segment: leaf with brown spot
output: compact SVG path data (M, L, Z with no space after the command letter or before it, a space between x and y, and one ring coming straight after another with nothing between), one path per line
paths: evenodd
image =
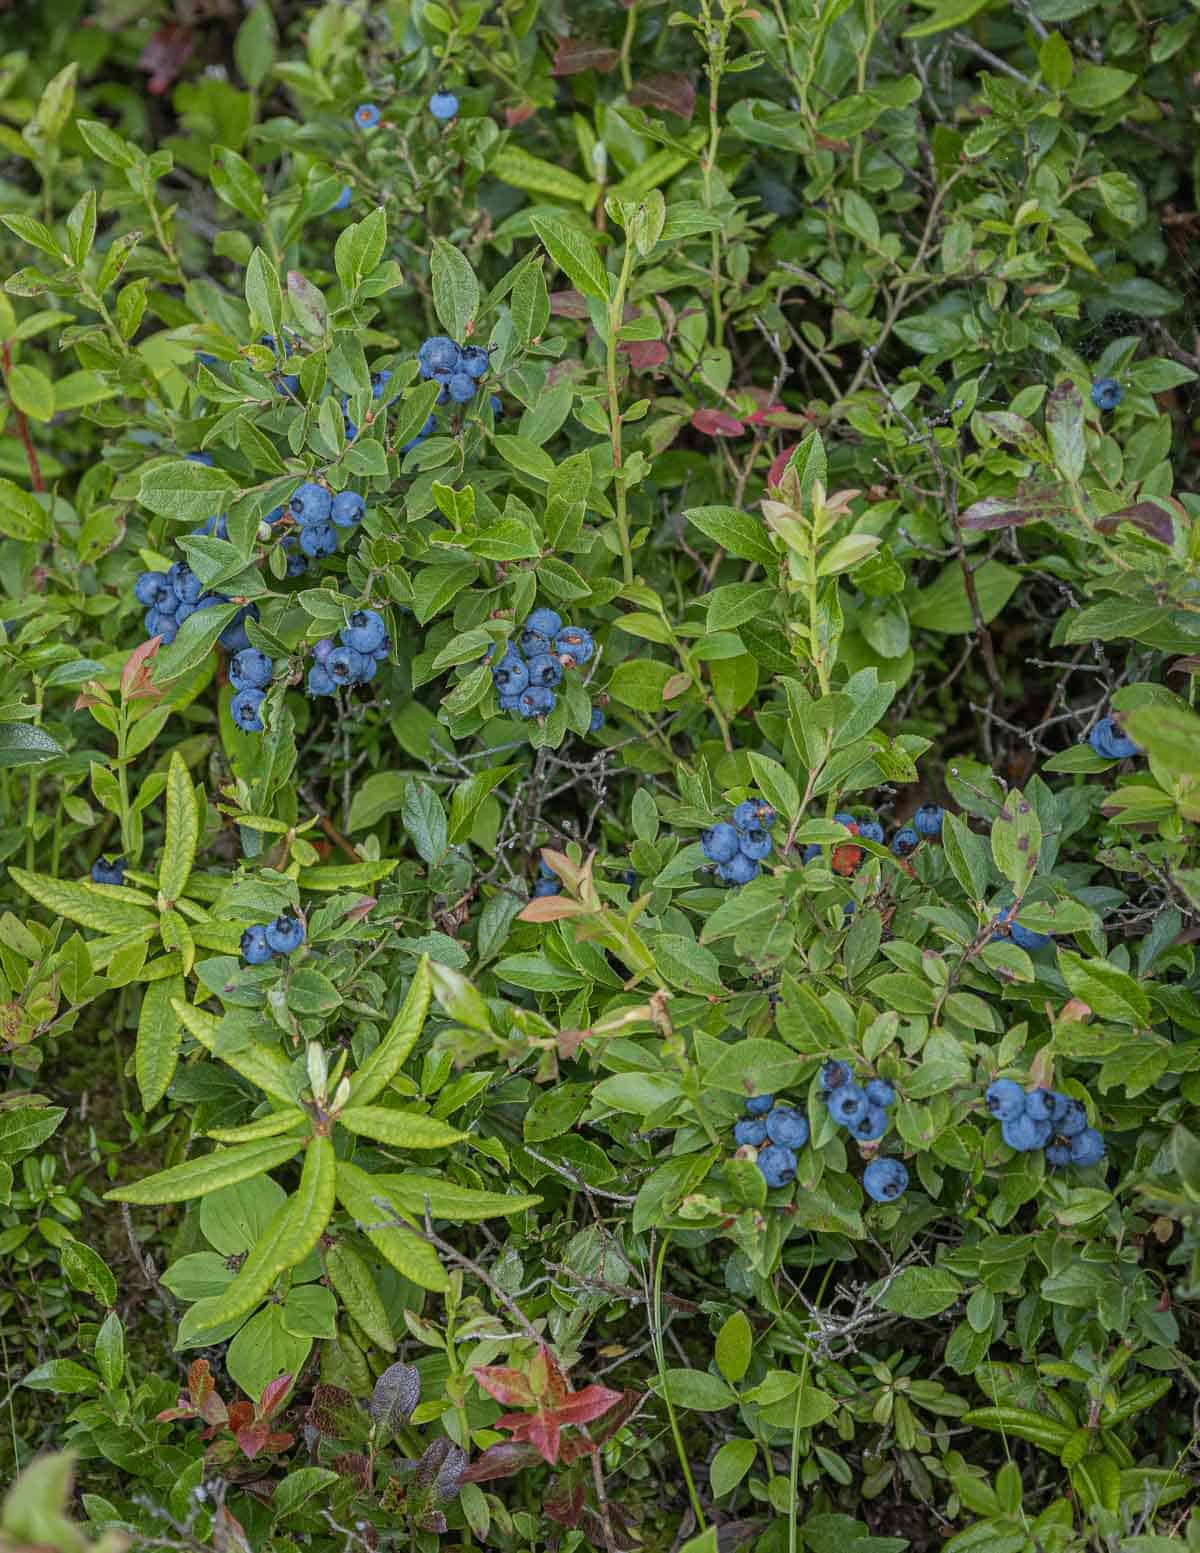
M556 77L574 76L593 69L601 73L606 73L612 70L620 58L619 51L595 40L584 38L565 38L560 43L554 57L551 74Z
M580 320L586 320L588 316L587 303L582 294L575 290L549 292L549 304L551 315Z
M661 73L635 83L629 94L629 102L631 106L646 108L651 107L668 112L690 122L694 114L696 99L696 89L691 80L681 75Z
M1159 503L1151 500L1144 500L1099 520L1096 525L1098 531L1103 534L1111 534L1123 523L1130 524L1166 546L1172 546L1174 539L1174 527L1170 516Z

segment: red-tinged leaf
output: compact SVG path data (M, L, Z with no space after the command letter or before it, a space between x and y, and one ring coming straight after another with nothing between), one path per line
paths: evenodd
M1146 500L1110 515L1098 521L1096 527L1103 534L1113 533L1122 522L1130 524L1167 546L1173 545L1174 529L1171 518L1157 502Z
M657 74L643 81L636 82L628 95L631 106L656 108L673 114L687 121L692 120L696 102L696 90L692 80L681 75L669 74Z
M603 1423L590 1432L593 1440L598 1444L603 1444L609 1439L630 1419L637 1408L641 1399L639 1392L627 1388L621 1394L619 1402L605 1415Z
M166 92L177 79L193 48L193 37L190 29L178 23L168 23L157 30L146 43L139 57L139 68L150 74L148 89L152 94L160 95Z
M786 417L789 413L784 405L776 404L770 404L742 418L746 424L758 426L779 424L782 417Z
M341 1476L358 1480L364 1488L368 1484L370 1473L370 1463L366 1455L359 1452L347 1452L335 1458L331 1463L332 1468Z
M532 1406L536 1399L527 1377L521 1370L502 1366L475 1366L472 1372L483 1389L497 1401L506 1406Z
M1012 499L984 498L974 503L962 514L961 523L964 528L978 531L1017 527L1046 516L1046 514L1013 505Z
M236 1435L239 1430L250 1427L254 1421L254 1407L249 1401L240 1400L232 1404L228 1410L228 1423L231 1432Z
M583 73L591 69L604 73L611 71L620 58L619 51L594 40L582 38L575 39L565 38L560 42L554 58L551 74L556 77L571 76Z
M558 896L545 896L533 899L518 915L517 920L535 923L545 923L585 914L588 909L579 902Z
M591 1385L571 1394L555 1408L555 1415L562 1425L582 1425L600 1417L622 1400L622 1393L597 1385Z
M536 1448L529 1443L509 1440L492 1445L466 1469L461 1478L462 1482L482 1483L510 1476L527 1467L539 1464L542 1458Z
M286 1373L271 1381L264 1389L259 1401L258 1418L264 1420L269 1419L282 1403L293 1382L293 1374Z
M585 1434L575 1433L564 1436L560 1441L559 1464L565 1466L569 1465L578 1459L594 1452L596 1447L593 1441Z
M155 1421L162 1422L174 1421L196 1416L196 1411L186 1400L181 1397L176 1407L164 1409L155 1415Z
M207 1396L215 1390L215 1382L211 1376L209 1361L200 1357L192 1362L188 1371L188 1383L189 1395L193 1405L199 1408Z
M584 320L588 318L587 302L582 294L574 290L549 292L549 307L552 316Z
M585 1503L585 1493L583 1480L564 1474L556 1478L542 1499L542 1506L547 1516L558 1524L572 1529L577 1525Z
M506 108L505 113L506 126L511 129L516 127L525 122L536 112L536 105L531 101L525 101L513 107Z
M640 341L623 343L618 348L627 355L632 371L643 372L651 370L663 364L668 358L668 349L664 342L659 341Z
M815 146L820 149L837 152L845 152L851 150L851 142L846 140L817 135L814 139Z
M347 921L357 922L363 920L370 915L378 903L378 898L368 896L360 898L358 903L346 910L343 915Z
M663 685L661 695L664 702L672 699L684 693L692 684L692 675L686 671L680 671L669 678Z
M277 1454L289 1448L294 1442L295 1436L289 1431L273 1431L268 1434L264 1448L272 1454Z
M74 705L74 710L82 710L94 706L107 704L107 698L85 691L80 692Z
M156 636L140 644L129 656L122 669L121 680L121 690L124 700L130 700L145 697L158 697L162 692L151 683L150 674L152 661L157 653L162 637Z
M235 1431L235 1439L244 1456L249 1460L254 1460L265 1445L270 1432L264 1424L258 1423Z
M711 436L738 436L744 434L744 426L742 420L726 412L713 409L701 409L694 412L691 418L691 424L694 429Z
M570 1394L569 1382L550 1349L543 1343L529 1364L528 1375L529 1386L543 1409L549 1406L555 1407Z
M237 1518L222 1503L215 1513L211 1528L211 1535L213 1546L217 1553L252 1553L252 1547L243 1527Z
M546 1462L554 1466L558 1459L560 1439L560 1427L553 1413L534 1413L530 1414L507 1414L498 1419L493 1427L511 1430L514 1440L530 1442Z
M781 482L791 457L800 445L800 443L789 445L782 450L773 461L768 472L767 482L768 488L778 488Z

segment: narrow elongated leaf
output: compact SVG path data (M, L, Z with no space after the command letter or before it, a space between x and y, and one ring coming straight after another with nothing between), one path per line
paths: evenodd
M133 903L105 895L99 888L31 873L16 867L9 869L9 875L19 887L53 914L107 934L114 934L154 928L157 919L146 909Z
M144 1110L149 1111L164 1097L176 1070L182 1024L173 1006L173 1001L184 997L185 986L182 975L171 975L150 982L145 991L139 1018L135 1055L135 1072Z
M423 956L419 963L407 996L380 1044L351 1078L351 1098L357 1107L364 1107L385 1089L413 1049L424 1025L431 999L432 985L428 956Z
M250 1142L275 1137L308 1123L305 1113L296 1108L290 1108L275 1112L239 1127L211 1130L205 1135L214 1140L226 1143Z
M493 1192L473 1189L429 1175L414 1172L382 1174L374 1178L385 1185L388 1195L417 1220L423 1220L426 1203L432 1216L461 1223L514 1214L536 1206L543 1200L532 1194Z
M346 1310L375 1344L388 1353L395 1353L396 1345L387 1312L370 1269L361 1257L346 1244L340 1243L330 1248L325 1256L325 1267L328 1280Z
M553 261L577 289L585 295L604 301L608 301L608 277L599 254L588 236L579 229L555 217L532 217L531 223Z
M465 339L479 306L479 285L469 262L458 248L438 237L434 242L431 259L431 272L434 306L439 320L453 339L461 341Z
M179 752L174 751L168 769L165 799L166 805L166 822L164 848L159 870L159 890L166 900L173 902L183 895L192 866L199 837L199 822L194 792L186 764Z
M389 1210L387 1195L374 1178L346 1161L339 1161L337 1167L337 1195L339 1200L378 1252L394 1267L413 1282L434 1292L444 1292L448 1287L448 1278L433 1248L414 1231L398 1227L404 1216L397 1210Z
M199 1334L238 1320L255 1307L287 1264L278 1261L281 1248L286 1244L291 1223L292 1204L290 1200L281 1205L260 1237L249 1251L239 1272L222 1294L206 1297L196 1302L181 1321L176 1346L181 1347L193 1340Z
M412 1149L424 1149L444 1147L461 1140L467 1134L429 1116L408 1113L379 1106L351 1106L342 1110L338 1120L352 1132L395 1146Z
M298 1148L298 1140L287 1139L279 1141L269 1140L223 1149L170 1168L123 1188L115 1188L105 1194L105 1200L154 1205L190 1200L261 1174L292 1157Z
M285 1107L294 1107L296 1096L292 1093L290 1065L281 1052L260 1043L235 1050L221 1052L220 1060ZM210 1052L214 1052L220 1020L182 1000L178 1000L173 1005L186 1029Z

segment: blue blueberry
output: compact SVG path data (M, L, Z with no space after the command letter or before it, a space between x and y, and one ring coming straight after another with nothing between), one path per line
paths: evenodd
M1105 1146L1101 1133L1090 1127L1086 1127L1070 1140L1070 1148L1071 1162L1080 1167L1086 1167L1099 1163L1105 1156Z
M895 1091L891 1083L878 1079L872 1079L865 1085L865 1093L870 1104L876 1106L887 1108L894 1104L895 1098Z
M1129 758L1140 753L1142 748L1120 730L1113 718L1109 716L1101 719L1095 724L1088 736L1088 742L1095 753L1107 760L1119 760Z
M821 852L821 848L817 843L806 845L802 853L802 864L807 864L820 856Z
M275 954L289 955L299 948L304 941L305 935L304 923L296 916L291 914L282 914L265 928L266 943Z
M204 591L203 585L185 560L174 564L168 571L166 575L169 585L179 603L195 603Z
M944 817L944 810L940 805L926 804L917 809L912 822L913 827L921 837L931 838L941 835Z
M767 1141L768 1133L765 1122L759 1118L746 1118L735 1123L733 1133L735 1144L740 1147L745 1146L760 1147Z
M593 706L590 714L589 725L589 732L595 734L605 725L605 714L600 708Z
M1071 1139L1081 1134L1088 1125L1086 1109L1079 1101L1070 1098L1061 1117L1056 1118L1056 1131L1064 1138Z
M531 686L553 689L561 682L564 673L562 663L551 654L545 653L529 657L526 665Z
M561 892L561 881L555 878L541 878L535 881L532 891L533 898L556 896Z
M430 414L422 428L407 442L400 447L401 454L406 454L421 444L425 439L437 430L437 421L434 415Z
M891 842L890 849L895 856L903 858L912 853L920 843L920 837L916 830L907 826L898 830L894 835Z
M288 504L290 511L297 522L303 526L326 524L329 520L333 501L331 493L321 485L311 481L302 483L292 495Z
M774 1094L763 1094L749 1097L746 1101L745 1106L746 1113L750 1116L755 1117L763 1116L771 1110L775 1102Z
M160 616L174 616L177 612L180 602L176 594L168 584L163 590L154 607Z
M195 462L208 467L214 467L215 461L211 454L204 452L193 452L186 455L187 461ZM216 358L208 358L212 361Z
M330 519L337 527L351 527L361 521L365 511L365 500L358 492L348 490L340 492L333 500L330 509Z
M985 1102L988 1110L993 1117L1002 1122L1014 1120L1024 1114L1025 1104L1025 1094L1021 1085L1010 1079L998 1079L989 1085L985 1093Z
M544 686L530 685L518 695L516 711L525 720L544 718L554 709L556 700L553 690Z
M340 633L343 644L363 654L374 654L386 643L387 635L384 619L375 611L368 609L358 609L350 615L347 625Z
M1109 412L1115 410L1123 400L1124 390L1118 381L1110 377L1103 377L1094 381L1091 387L1091 397L1094 405L1103 412Z
M504 408L503 403L498 395L492 394L489 400L490 406L495 419L500 419L504 413Z
M863 839L878 844L882 844L884 840L884 827L876 820L872 819L867 821L859 822L859 836Z
M382 369L372 375L371 379L372 399L377 402L381 399L392 376L391 370Z
M261 719L260 710L265 698L264 691L248 688L237 692L230 704L230 714L235 725L243 731L250 732L262 731L264 726Z
M547 607L539 607L531 612L525 623L525 630L538 633L549 642L559 634L563 628L563 621L557 612Z
M325 661L324 668L335 684L344 686L356 683L362 678L367 663L362 654L350 647L344 645L335 648L329 653Z
M1037 1121L1049 1121L1053 1119L1054 1105L1052 1092L1044 1088L1037 1088L1027 1093L1025 1097L1025 1114Z
M124 860L120 858L109 859L100 856L91 866L91 878L94 883L106 885L120 885L124 884L125 866Z
M330 654L338 644L328 637L314 643L312 649L313 657L320 666L325 664Z
M460 357L460 363L461 369L477 380L485 376L489 368L490 360L489 353L486 348L475 345L463 347Z
M703 854L708 861L714 863L728 863L739 853L738 834L734 827L726 822L719 823L701 833L700 842Z
M757 862L763 860L770 855L773 845L769 832L764 829L755 827L748 829L738 829L738 843L741 854Z
M171 616L161 614L157 609L150 609L144 617L144 627L148 638L160 637L164 645L169 645L175 638L178 628L174 620Z
M333 211L342 211L350 207L352 199L352 187L347 184L343 188L332 208Z
M320 664L315 664L309 671L306 683L306 690L310 697L328 696L333 694L336 688L335 683L328 671Z
M449 375L457 368L461 354L458 345L446 336L433 336L424 342L418 352L418 365L421 376L426 379L432 378L437 374Z
M901 1161L888 1157L873 1159L864 1170L863 1185L868 1196L877 1202L884 1203L894 1201L906 1192L909 1182L908 1171Z
M459 108L459 101L455 94L447 92L436 92L429 98L429 111L436 120L443 123L450 121L457 115Z
M1052 1143L1045 1148L1045 1157L1047 1164L1053 1167L1061 1168L1071 1164L1071 1151L1069 1145Z
M522 631L519 640L520 650L529 658L543 656L550 653L553 643L551 638L526 626Z
M833 818L835 822L847 827L853 826L857 828L857 822L852 814L846 811L836 811Z
M785 1186L795 1178L797 1165L796 1155L790 1148L775 1144L770 1144L760 1150L757 1159L757 1165L768 1187L774 1189Z
M267 933L264 927L256 925L246 929L241 936L240 946L243 959L250 965L263 965L271 960L273 952L267 940Z
M828 1097L836 1090L852 1082L853 1074L850 1065L844 1061L830 1059L823 1064L819 1076L819 1081L822 1092Z
M264 690L271 682L273 671L273 660L258 649L247 648L233 656L229 668L229 680L236 690L253 689Z
M1051 942L1051 936L1028 929L1004 913L994 919L996 924L1006 927L1012 942L1027 951L1037 950L1044 947Z
M866 1113L869 1103L863 1090L852 1082L846 1082L831 1092L827 1101L829 1112L837 1123L848 1126Z
M555 653L573 659L575 666L582 666L589 662L594 652L594 641L590 632L584 628L576 627L564 627L554 640L553 647Z
M354 122L357 127L364 130L373 128L380 122L381 116L379 108L374 103L363 103L354 112Z
M251 645L245 629L245 622L247 618L258 620L259 614L257 606L252 603L242 607L230 623L223 629L218 638L221 645L231 654L241 651ZM228 602L222 596L216 595L214 602ZM197 607L207 607L202 599Z
M733 823L740 831L759 828L769 829L773 827L777 817L773 807L759 799L747 799L736 805L733 814Z
M776 1106L766 1115L765 1126L767 1135L772 1143L782 1145L795 1150L803 1146L809 1136L809 1126L805 1117L795 1108L784 1106Z
M1023 1112L1020 1116L1002 1122L1001 1129L1003 1140L1010 1147L1019 1152L1030 1152L1043 1148L1052 1136L1052 1124L1047 1120L1039 1120Z
M510 645L504 656L492 669L493 680L498 693L503 696L517 697L530 684L529 669L514 648Z
M301 528L298 538L299 549L310 559L317 559L334 554L337 550L337 537L336 530L330 521L318 524L310 524Z
M866 1113L849 1123L848 1130L859 1142L869 1142L876 1141L883 1136L887 1129L888 1121L886 1110L880 1105L868 1105Z
M447 382L446 387L449 398L452 402L459 404L466 404L473 398L477 387L475 380L469 373L460 370L451 374Z
M159 597L168 586L165 579L165 574L154 572L145 572L138 577L134 585L134 595L138 602L148 608L154 606Z
M298 394L300 386L300 378L294 374L286 374L280 377L276 389L277 393L294 397Z
M721 881L729 885L740 886L751 882L760 872L760 864L739 851L732 860L717 865L716 872Z

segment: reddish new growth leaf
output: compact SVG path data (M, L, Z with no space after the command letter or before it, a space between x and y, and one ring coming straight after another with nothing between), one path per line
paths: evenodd
M583 320L588 317L587 303L585 297L575 290L549 292L549 308L552 316Z
M631 368L636 372L648 371L663 364L667 360L668 353L667 346L660 340L655 341L645 341L625 342L618 349L627 354Z
M482 1388L505 1406L520 1405L536 1407L533 1413L507 1413L497 1420L495 1427L510 1431L514 1441L529 1442L551 1466L557 1463L561 1454L572 1458L594 1448L590 1441L570 1442L565 1449L560 1437L563 1427L581 1426L599 1417L621 1400L621 1393L594 1384L575 1392L549 1349L543 1344L529 1365L528 1373L504 1366L475 1367L473 1371Z
M217 1393L207 1360L197 1359L191 1364L188 1374L188 1395L179 1397L177 1407L164 1410L156 1415L158 1422L199 1416L209 1426L200 1437L211 1441L224 1426L241 1451L250 1461L264 1451L275 1453L282 1452L292 1445L295 1437L289 1432L272 1430L269 1421L284 1400L292 1384L293 1376L285 1373L267 1385L257 1405L245 1400L236 1402L227 1408ZM212 1448L219 1453L223 1447L219 1445Z
M161 95L172 86L192 52L193 38L190 29L178 23L168 23L156 31L145 45L139 57L139 68L150 74L148 89L152 94Z
M505 113L506 126L511 129L516 127L528 120L536 110L536 105L531 101L525 101L515 106L506 108Z
M575 39L565 38L560 43L556 52L551 73L557 77L577 75L592 69L604 73L612 70L620 56L617 50L593 40L582 38Z
M121 681L121 690L124 700L129 701L142 698L157 699L163 692L151 682L151 667L161 642L161 637L156 636L143 642L130 654L122 668Z
M768 488L779 488L790 459L800 444L791 444L784 448L773 461L768 472L767 482Z
M723 411L712 409L701 409L694 412L691 418L691 424L694 429L711 436L738 436L743 434L745 429L742 421L736 417Z
M696 100L696 89L691 80L681 75L667 74L657 74L647 79L635 83L628 96L631 106L657 109L672 113L688 122L693 118Z

